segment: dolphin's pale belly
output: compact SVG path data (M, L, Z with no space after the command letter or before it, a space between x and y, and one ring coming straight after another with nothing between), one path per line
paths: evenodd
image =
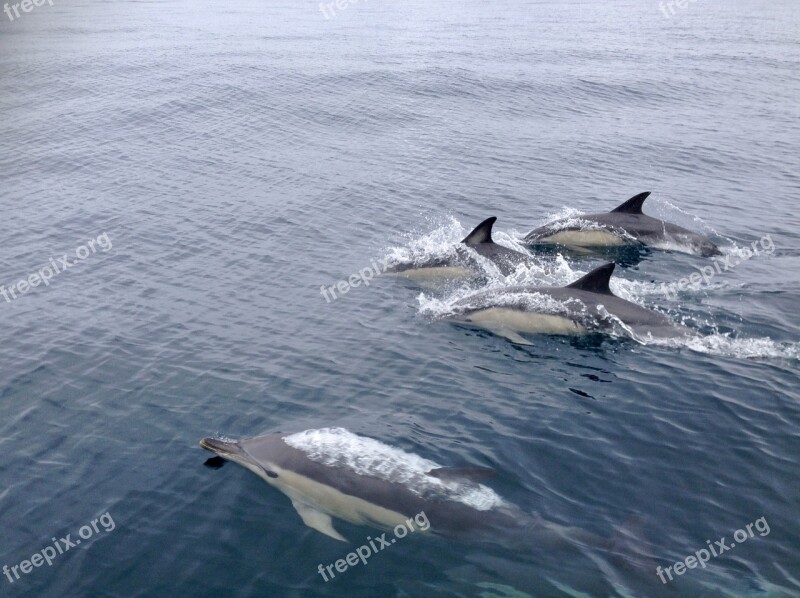
M501 330L508 330L519 333L566 335L586 334L586 328L566 317L555 315L524 311L517 309L498 307L493 307L476 311L469 315L467 321L491 331Z
M331 516L359 525L369 525L386 529L390 529L404 522L417 513L411 513L407 516L357 497L345 494L333 487L319 482L295 472L278 467L273 467L278 478L270 478L262 470L255 472L266 481L289 497L306 525L336 539L345 540L332 526Z
M569 230L567 231L560 231L549 236L540 239L538 241L569 246L588 247L613 246L619 246L629 244L625 239L609 231L601 230Z

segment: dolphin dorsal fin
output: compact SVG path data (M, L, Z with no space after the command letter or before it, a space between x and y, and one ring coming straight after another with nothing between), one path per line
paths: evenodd
M427 472L427 475L439 478L443 480L456 479L468 479L472 481L477 481L493 477L497 474L493 469L480 467L443 467L433 469Z
M566 286L566 288L572 288L602 294L613 295L609 286L610 277L613 272L616 264L612 262L594 269L578 280Z
M461 242L467 245L473 245L481 243L492 243L492 227L497 218L495 217L490 217L482 222L466 237Z
M614 213L642 214L642 206L645 200L652 192L643 192L631 198L613 210L611 211Z

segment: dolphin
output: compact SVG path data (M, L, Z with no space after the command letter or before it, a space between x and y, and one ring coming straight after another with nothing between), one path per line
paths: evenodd
M306 525L336 540L347 541L333 526L333 517L355 524L389 530L422 513L432 531L452 536L499 527L511 527L526 515L478 481L493 476L493 469L473 467L449 468L369 438L358 436L342 428L325 428L292 434L274 433L238 441L205 438L200 441L200 446L250 470L287 496Z
M721 251L711 240L704 236L674 224L645 215L642 211L642 205L651 192L643 192L631 198L610 212L584 215L578 217L579 222L575 224L575 219L562 219L547 224L528 233L523 239L530 244L557 244L578 249L590 247L619 246L638 244L698 254L707 257L721 255Z
M404 263L389 267L385 272L402 276L414 280L460 280L472 278L481 274L482 270L475 254L490 261L506 276L513 272L519 263L525 263L531 261L532 256L495 243L492 238L492 227L498 218L490 217L482 222L462 240L460 245L455 248L454 255L426 260L421 263Z
M652 588L660 583L652 573L647 546L631 532L618 533L607 539L586 530L550 522L535 513L528 513L502 498L480 482L494 476L494 470L482 467L444 467L435 462L372 439L354 434L343 428L321 428L291 434L273 433L238 441L216 438L203 438L199 445L216 454L210 465L217 469L220 461L230 460L250 470L289 498L305 525L333 539L347 541L333 526L333 518L382 530L397 530L402 525L412 531L435 534L465 542L479 542L482 550L489 544L515 548L527 556L539 550L563 558L564 562L577 563L576 559L582 559L582 572L600 557L616 569L627 574L647 565ZM385 540L384 535L374 539L384 548L395 540Z
M200 440L200 446L216 454L207 465L216 469L220 467L220 458L238 463L253 472L289 498L306 526L337 540L348 541L333 527L333 517L354 524L390 530L423 513L428 526L421 525L420 529L449 537L493 540L498 530L518 530L518 537L529 539L531 531L538 532L545 545L564 546L567 538L586 544L604 545L609 543L585 531L548 522L536 513L528 513L504 499L481 482L496 475L493 469L482 467L445 467L435 462L367 437L357 435L343 428L321 428L291 434L273 433L237 441L207 437Z
M497 290L480 292L460 300L453 305L457 313L449 318L453 321L485 329L519 344L532 344L519 333L538 333L562 335L576 335L610 329L616 319L635 333L660 337L677 337L694 335L690 329L672 322L667 316L618 297L611 292L609 282L616 265L612 262L599 267L565 287L512 286L503 288L500 295ZM502 301L510 296L514 301Z

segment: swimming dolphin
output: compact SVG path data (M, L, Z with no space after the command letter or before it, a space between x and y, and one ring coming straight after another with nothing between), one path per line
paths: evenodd
M461 241L461 245L457 247L453 256L428 260L421 263L403 263L388 268L385 272L400 275L413 280L456 280L472 278L482 273L480 265L476 259L474 253L489 260L506 276L513 272L518 264L530 261L532 256L495 243L492 238L492 227L498 218L490 217L483 221Z
M614 295L608 286L615 267L615 263L608 263L590 272L578 280L565 287L512 286L503 288L500 292L495 290L476 293L457 302L454 306L458 313L449 318L453 321L485 329L519 344L532 344L519 333L538 333L564 335L577 335L613 327L615 318L638 334L651 334L656 337L675 337L693 335L690 329L674 323L665 315L645 308ZM502 301L504 297L514 300Z
M557 244L575 248L610 246L620 246L640 243L646 246L652 246L699 254L706 257L721 255L719 248L706 237L674 224L642 214L642 205L651 192L644 192L633 197L610 212L584 215L577 217L579 221L589 222L589 226L574 223L574 219L562 219L547 224L528 233L523 240L530 244Z
M396 530L402 525L412 531L429 532L464 541L515 548L522 554L544 551L563 556L565 562L575 563L583 558L581 572L601 558L621 571L634 567L641 569L643 545L637 542L622 544L629 532L606 539L584 529L556 524L507 502L480 481L494 476L493 470L481 467L442 467L437 463L370 438L356 435L343 428L322 428L291 434L274 433L239 441L205 438L200 441L200 446L217 454L209 465L219 468L220 457L242 465L288 496L304 524L336 540L347 541L333 526L332 518L385 530ZM652 573L654 566L647 569L652 586L660 584ZM392 542L375 538L382 548ZM586 550L593 555L587 559Z
M451 535L490 529L495 526L511 527L526 515L477 480L493 476L494 471L484 468L448 468L369 438L358 436L342 428L326 428L287 435L275 433L239 441L205 438L200 441L200 446L245 467L288 496L304 523L308 526L334 539L347 541L333 526L332 517L359 524L387 530L404 523L423 512L431 531Z
M423 512L428 524L419 529L453 537L478 537L492 538L498 529L521 531L520 537L530 539L530 531L536 531L544 544L564 546L566 537L588 544L604 545L604 541L585 531L548 522L535 513L528 513L503 499L481 481L495 476L494 470L482 467L444 467L435 462L367 437L357 435L343 428L322 428L291 434L274 433L238 441L204 437L199 446L217 454L207 465L216 468L221 467L218 457L235 462L250 470L287 496L306 525L334 539L347 541L333 526L333 517L358 525L365 525L388 530Z

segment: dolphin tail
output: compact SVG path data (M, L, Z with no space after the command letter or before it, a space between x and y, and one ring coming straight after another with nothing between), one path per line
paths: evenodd
M644 202L651 193L652 192L643 192L632 197L610 212L615 213L642 214L642 206Z
M482 243L493 243L492 236L492 228L497 218L495 217L490 217L482 222L466 237L461 242L467 245L474 245Z

